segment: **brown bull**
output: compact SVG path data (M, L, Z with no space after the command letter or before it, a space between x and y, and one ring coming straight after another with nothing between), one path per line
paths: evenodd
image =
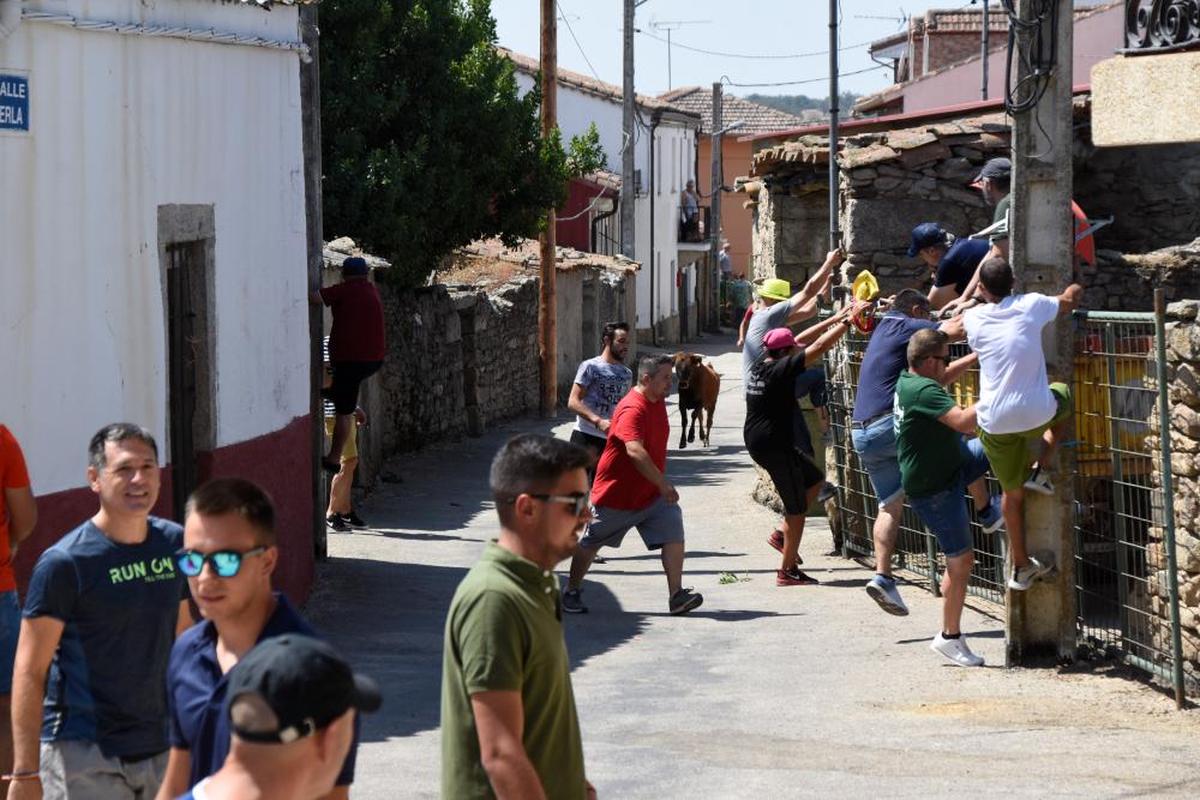
M679 352L674 355L674 368L678 385L678 402L682 423L679 448L686 448L687 443L695 440L697 418L700 418L700 435L703 446L708 447L714 411L720 388L720 376L710 365L703 362L701 355ZM689 430L687 414L692 411L691 425ZM702 417L706 411L707 421Z

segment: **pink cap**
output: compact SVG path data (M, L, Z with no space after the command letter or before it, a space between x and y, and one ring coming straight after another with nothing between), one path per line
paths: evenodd
M779 327L771 330L764 335L763 340L763 345L766 349L771 350L784 349L795 345L795 338L792 332L786 327Z

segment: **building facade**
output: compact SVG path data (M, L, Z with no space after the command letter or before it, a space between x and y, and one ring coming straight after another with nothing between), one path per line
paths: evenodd
M643 265L637 274L637 326L643 343L676 343L696 335L698 321L698 263L706 257L707 242L687 241L681 224L682 194L688 180L696 180L699 116L659 99L638 95L634 138L636 196L635 207L634 260ZM557 116L564 143L596 126L609 170L620 170L623 150L622 88L563 69L558 70ZM514 62L519 90L527 93L539 78L538 60L501 48L502 52ZM611 179L608 186L598 186L590 220L602 217L620 242L619 210L611 216L605 195L611 193ZM576 204L564 216L579 214Z
M21 96L0 98L0 170L6 187L0 200L0 231L7 257L0 312L8 334L0 355L0 418L23 442L39 504L40 526L18 556L18 572L25 576L39 552L95 511L97 501L85 481L87 441L105 423L126 420L147 426L159 441L164 484L155 513L177 517L188 490L212 475L241 475L268 488L278 505L282 548L278 581L297 600L306 595L313 573L309 327L304 173L299 76L301 52L297 7L280 1L269 11L257 4L199 0L147 3L136 0L58 0L21 2L1 1L0 83Z

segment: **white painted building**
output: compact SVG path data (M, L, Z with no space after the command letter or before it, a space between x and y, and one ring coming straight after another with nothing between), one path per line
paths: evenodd
M702 261L709 248L707 242L681 242L680 210L682 193L687 181L696 179L697 134L701 121L700 117L656 98L637 95L637 132L634 140L635 170L638 176L635 211L634 259L642 264L637 281L637 328L648 333L653 319L659 343L673 343L695 336L697 329L697 262ZM592 123L596 125L610 170L620 172L622 159L622 88L563 69L558 70L557 114L564 145L574 136L585 134ZM519 90L527 93L534 85L539 69L538 60L500 48L515 64ZM645 342L650 338L643 333L638 340Z
M309 423L310 373L298 8L287 0L268 10L253 2L194 0L0 0L0 85L17 88L0 101L0 231L5 263L0 288L0 326L6 332L0 354L0 418L22 441L43 520L21 564L95 509L84 475L87 439L103 424L123 420L141 423L155 433L166 470L159 511L170 513L174 488L218 474L241 474L266 484L280 506L281 529L302 540L282 562L282 583L303 594L312 572Z

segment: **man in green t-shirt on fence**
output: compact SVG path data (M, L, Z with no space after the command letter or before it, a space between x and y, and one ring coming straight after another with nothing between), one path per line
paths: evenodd
M988 471L988 462L978 439L963 440L963 435L976 431L975 407L961 408L943 386L950 360L948 336L935 328L916 331L907 345L908 370L901 373L897 382L894 403L897 451L902 485L912 507L928 530L934 535L946 558L946 569L941 588L944 600L942 629L930 644L933 650L962 666L982 666L985 660L971 651L961 633L961 617L973 562L973 542L964 494L969 486L977 510L999 507L998 498L990 498L981 477Z
M589 518L587 469L592 455L582 447L549 437L527 434L508 440L491 465L490 484L502 528L498 538L490 543L454 593L445 628L441 713L443 798L498 797L593 799L596 793L585 777L581 736L570 677L570 666L563 636L561 602L555 566L575 551L581 530Z

